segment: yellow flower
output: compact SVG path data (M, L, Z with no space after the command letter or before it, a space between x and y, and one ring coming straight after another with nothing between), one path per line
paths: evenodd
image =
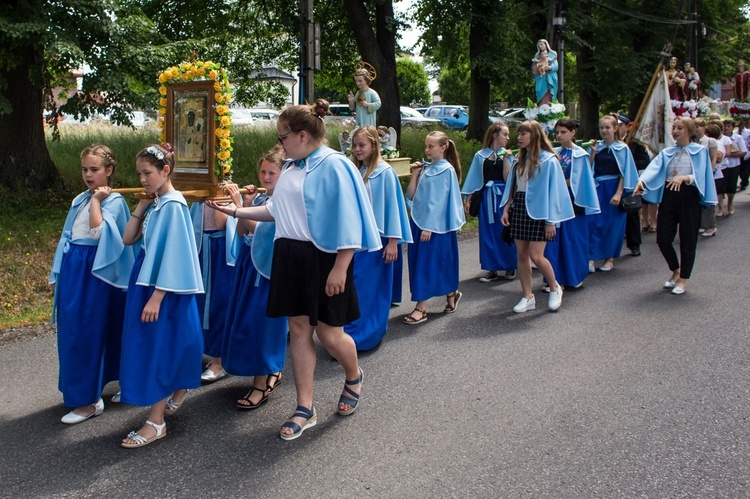
M219 147L222 149L229 149L231 145L230 141L226 138L222 138L219 143Z
M163 73L159 75L158 80L161 83L163 83L167 82L169 78L166 73Z
M222 88L220 84L218 82L214 84L214 90L217 92L221 92Z
M231 125L232 123L232 121L230 117L225 115L226 116L221 116L220 121L221 126L223 127L227 127Z
M224 105L220 105L216 106L216 111L218 115L222 116L226 115L229 111L229 110L228 106Z
M166 109L162 108L161 107L158 111L158 114L161 116L165 116L166 114Z
M209 60L210 61L205 61L204 64L205 66L210 67L214 66L214 64L213 62Z
M196 72L197 74L202 77L205 76L205 69L201 67L196 70Z
M183 81L187 81L189 78L189 77L188 73L183 73L181 76L181 78Z
M228 151L221 151L217 153L217 158L221 161L225 161L229 158L230 154Z
M165 96L167 95L167 90L166 86L163 85L159 87L159 91L160 95Z
M165 135L165 134L163 131L159 133L159 139L161 143L162 143L166 142Z
M216 71L215 70L211 70L209 73L209 78L213 80L216 80L218 76ZM216 90L220 90L220 88Z
M174 66L171 68L171 72L173 73L173 76L177 76L179 73L178 67Z
M224 138L224 129L220 128L216 128L215 132L215 136L220 139L223 138Z
M222 102L224 98L224 94L218 92L216 93L215 94L215 100L217 103L221 103Z
M228 174L231 170L231 165L225 163L222 170L224 174Z
M167 105L167 99L162 97L162 98L159 99L159 103L160 107L166 107Z

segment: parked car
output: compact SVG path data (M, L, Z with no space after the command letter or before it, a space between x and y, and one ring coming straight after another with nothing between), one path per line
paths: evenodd
M243 126L252 125L255 121L253 116L251 110L242 108L231 108L231 114L232 122L233 126Z
M424 117L423 115L414 109L404 106L400 107L401 120L402 126L418 128L429 127L434 128L438 126L442 126L442 122L437 119Z
M426 107L421 107L413 109L418 112L423 115L424 115L428 108Z
M131 116L131 121L133 126L137 128L143 128L149 125L155 121L151 117L147 116L145 112L141 111L134 111Z
M278 111L271 109L250 109L249 111L256 125L265 124L275 124L277 118L280 113Z
M522 122L526 120L524 114L525 108L508 108L498 112L497 115L498 121L509 126L509 127L513 128Z
M329 105L329 114L327 117L329 120L341 122L347 120L353 120L355 117L355 111L350 109L348 104L343 104L335 103Z
M467 128L469 120L468 109L464 106L455 106L441 105L429 107L425 113L425 117L440 120L447 128L463 130Z

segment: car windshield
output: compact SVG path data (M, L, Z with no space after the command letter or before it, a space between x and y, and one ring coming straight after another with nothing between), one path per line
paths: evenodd
M404 107L401 107L400 109L403 116L410 117L414 117L421 118L424 116L421 114L417 111L413 109Z

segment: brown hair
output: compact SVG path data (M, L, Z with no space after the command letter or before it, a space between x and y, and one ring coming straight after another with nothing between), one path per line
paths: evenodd
M277 121L284 123L288 126L290 132L299 132L304 131L315 141L321 141L325 138L326 130L324 119L328 113L329 107L329 103L323 99L317 99L314 104L309 104L293 106L286 109L278 116Z
M555 130L558 127L563 127L570 131L574 132L577 130L578 126L575 120L568 118L565 118L558 120L555 126Z
M696 126L692 118L685 117L674 117L674 123L681 122L684 126L688 134L688 137L692 137L695 132Z
M706 135L711 138L720 139L722 135L722 128L714 122L710 122L706 127Z
M382 160L380 152L380 148L381 142L377 131L378 130L371 126L364 126L355 130L352 138L354 142L357 136L362 136L368 140L369 140L374 150L368 159L356 166L365 166L366 170L363 176L364 183L365 181L366 183L369 177L377 166Z
M171 175L174 170L174 155L173 150L170 144L166 143L160 145L154 144L148 146L138 153L136 157L136 161L141 160L151 164L159 170L163 170L165 165L170 167L169 175Z
M488 128L485 134L483 142L483 148L490 148L494 139L494 134L504 128L509 129L507 125L497 122L493 122Z
M705 119L701 117L698 117L693 119L694 122L696 127L706 127L707 124Z
M100 159L105 169L112 167L112 174L113 176L117 166L117 161L111 149L104 145L100 144L92 144L83 149L80 155L81 160L88 156L93 156ZM110 185L110 175L107 178L107 185Z
M534 120L529 120L521 123L517 128L518 134L526 132L531 134L531 138L528 148L523 148L519 151L518 158L519 162L516 168L517 175L523 175L528 165L529 171L528 176L533 177L540 163L541 151L543 150L555 154L554 150L541 124Z
M276 165L281 169L284 163L283 148L280 144L276 144L274 147L261 156L257 164L259 170L264 161L267 161Z
M460 183L462 179L460 160L455 143L451 140L448 137L444 132L438 131L432 131L426 136L437 140L440 146L446 146L444 157L454 168L459 182Z

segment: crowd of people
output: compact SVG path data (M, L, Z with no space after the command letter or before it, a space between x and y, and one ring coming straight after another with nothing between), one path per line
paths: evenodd
M410 326L428 321L427 300L444 295L443 314L455 313L461 302L458 235L468 213L478 217L481 282L518 278L523 296L512 311L520 314L537 308L531 279L533 266L543 275L551 312L562 307L564 288L581 286L589 272L611 272L625 241L633 256L640 255L641 232L653 233L671 273L661 286L676 295L684 294L693 269L698 237L716 237L716 217L734 214L733 199L739 176L746 188L750 132L744 123L737 132L732 121L674 119L673 145L652 158L634 143L624 144L630 121L625 115L604 115L598 124L601 137L586 150L575 144L576 123L568 118L557 122L554 133L559 146L554 148L540 123L528 120L517 127L519 153L510 153L508 126L492 123L461 187L462 169L455 143L443 132L431 131L425 139L425 161L413 163L405 194L393 169L380 156L380 137L375 126L362 125L351 134L352 160L325 145L327 102L322 100L289 108L277 117L278 144L257 163L262 194L256 185L224 187L232 202L187 203L170 181L175 156L169 144L149 145L136 156L136 170L146 195L130 214L123 198L108 187L118 163L106 145L91 145L80 154L85 190L72 203L53 264L60 364L59 386L65 405L74 409L61 419L64 424L79 423L103 413L102 389L117 379L121 389L113 401L150 408L145 424L122 439L123 448L140 448L166 436L166 418L179 410L191 390L229 375L252 377L247 393L233 401L240 411L260 408L280 383L289 348L298 406L280 428L280 438L292 441L318 422L313 393L316 358L314 335L344 370L344 382L335 412L349 417L360 404L365 373L358 361L358 351L374 349L387 333L391 306L402 300L403 247L407 247L409 287L415 308L400 320ZM642 210L628 209L625 199L642 194ZM679 256L672 244L679 231ZM204 354L212 359L201 373Z

